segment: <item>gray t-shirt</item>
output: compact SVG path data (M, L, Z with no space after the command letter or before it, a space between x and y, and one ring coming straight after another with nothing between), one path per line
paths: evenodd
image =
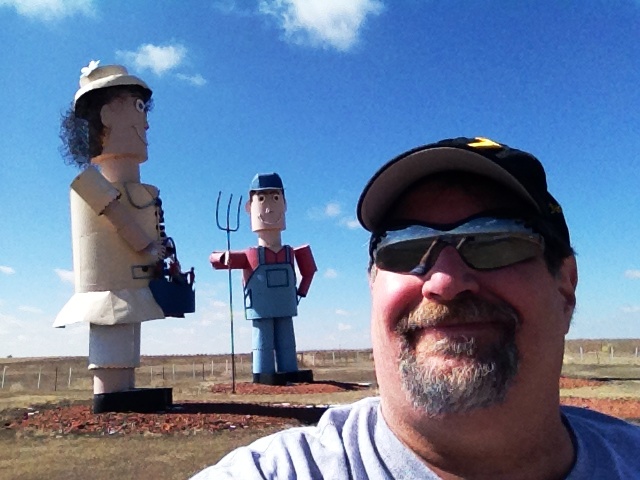
M349 405L331 408L322 417L317 426L293 428L262 438L245 447L238 448L221 459L219 463L200 472L191 480L258 479L298 480L315 479L439 479L437 475L432 471L392 433L379 411L379 398L368 398ZM576 463L566 480L596 479L601 480L625 479L640 479L640 427L597 412L575 407L562 407L563 419L573 432L577 453Z

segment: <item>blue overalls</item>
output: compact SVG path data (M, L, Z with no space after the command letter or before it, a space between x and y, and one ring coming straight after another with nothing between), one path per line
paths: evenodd
M276 363L278 372L294 372L298 370L293 322L292 317L297 315L297 294L295 273L292 261L292 250L290 246L284 246L286 257L285 263L265 263L265 247L257 247L259 264L246 282L244 288L245 315L247 320L252 320L253 328L252 350L253 354L253 374L269 374L276 373Z

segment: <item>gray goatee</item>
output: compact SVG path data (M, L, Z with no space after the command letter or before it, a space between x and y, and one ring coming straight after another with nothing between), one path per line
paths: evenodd
M401 347L399 366L403 387L408 398L416 408L423 409L430 417L450 413L462 413L500 403L504 398L510 385L518 370L519 356L514 337L520 318L510 305L492 303L474 296L465 296L445 304L437 304L424 301L397 324L396 331L400 337ZM491 345L481 347L475 338L457 337L442 338L416 354L412 340L419 329L436 326L485 322L497 322L503 325L503 335ZM429 355L441 355L464 360L457 365L444 367L438 363L429 361Z

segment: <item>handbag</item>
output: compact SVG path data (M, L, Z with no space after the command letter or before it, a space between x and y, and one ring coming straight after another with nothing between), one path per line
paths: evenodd
M156 270L156 276L149 282L149 287L156 302L163 310L165 317L169 317L184 318L185 314L195 312L195 291L193 286L195 279L195 275L193 266L188 272L182 272L177 256L175 244L171 237L167 237L164 243L166 250L166 255L165 259L159 261Z

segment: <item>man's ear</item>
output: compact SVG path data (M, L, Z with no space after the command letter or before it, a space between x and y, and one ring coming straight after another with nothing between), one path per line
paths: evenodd
M245 204L245 209L246 213L251 214L251 195L249 199Z
M576 305L576 291L578 280L577 264L575 256L571 255L563 260L563 262L558 273L558 289L564 300L564 313L566 320L566 330L568 331L570 322Z
M369 270L368 274L369 286L370 290L372 289L377 273L377 266L374 264L372 264Z

